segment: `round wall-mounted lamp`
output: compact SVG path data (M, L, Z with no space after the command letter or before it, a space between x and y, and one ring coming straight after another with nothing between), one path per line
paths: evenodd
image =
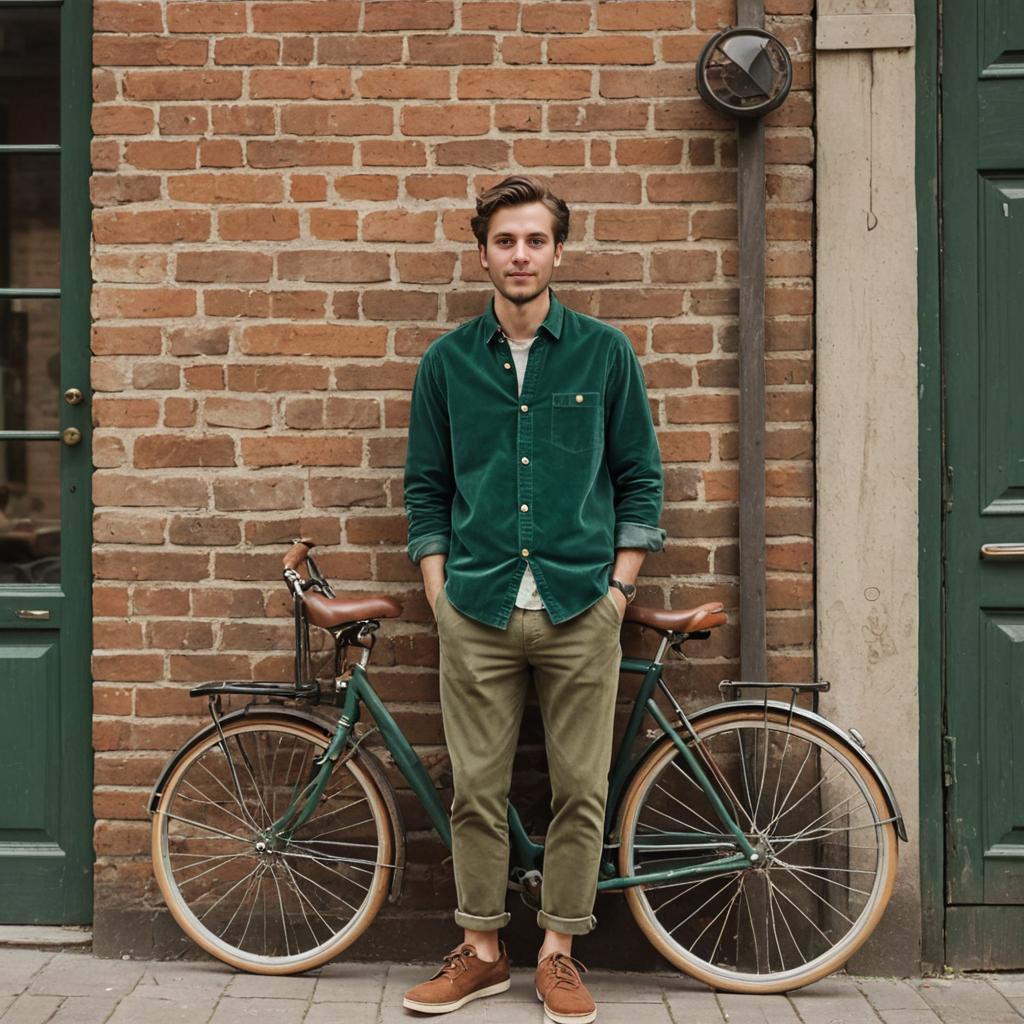
M756 28L731 28L714 35L704 47L697 64L697 87L704 101L718 112L741 118L758 118L776 108L785 100L792 83L792 63L786 47L772 34Z

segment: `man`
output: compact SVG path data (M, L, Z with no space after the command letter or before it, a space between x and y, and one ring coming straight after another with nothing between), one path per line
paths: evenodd
M571 955L572 937L592 930L620 658L619 627L647 550L661 549L665 532L658 527L663 489L660 460L640 364L624 333L561 305L549 285L569 231L569 208L534 179L514 175L480 195L472 223L481 263L496 289L487 312L432 342L422 358L413 391L405 481L409 557L420 566L439 635L442 716L455 779L452 815L453 859L458 904L455 919L465 936L432 979L408 991L403 1005L420 1012L443 1013L509 988L509 962L497 933L510 919L505 907L509 860L506 803L527 688L532 678L543 715L554 815L546 839L539 927L545 929L535 982L549 1019L568 1024L592 1022L597 1012Z

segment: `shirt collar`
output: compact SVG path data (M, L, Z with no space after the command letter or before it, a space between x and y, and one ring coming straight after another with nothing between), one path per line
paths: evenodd
M543 330L554 340L560 339L564 318L564 306L557 300L554 290L549 286L548 290L550 303L549 312L537 331ZM494 300L492 296L488 303L487 309L481 318L482 324L482 335L485 342L489 343L500 336L501 328L494 311Z

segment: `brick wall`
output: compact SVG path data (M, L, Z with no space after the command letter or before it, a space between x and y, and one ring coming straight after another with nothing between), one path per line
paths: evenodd
M144 948L125 915L158 905L148 866L146 795L165 756L198 725L186 688L201 680L289 677L290 611L278 572L285 543L301 533L323 544L321 565L345 592L390 592L404 601L406 617L383 628L372 676L426 756L439 761L435 634L415 568L405 556L401 477L409 395L418 357L433 337L482 309L491 291L472 247L469 219L474 194L515 169L543 176L572 207L573 232L554 285L565 304L623 327L645 367L665 466L668 545L645 563L641 600L665 606L719 598L737 604L736 244L734 131L696 97L693 60L712 31L733 22L734 6L722 0L535 2L292 0L285 2L95 0L93 147L94 687L96 768L97 921L121 922L101 948ZM768 120L768 631L771 674L778 680L812 675L812 125L810 0L768 0L769 22L794 54L795 92ZM447 921L452 889L436 843L414 843L403 920ZM704 698L735 666L738 633L731 623L699 652L689 674L672 676L686 699ZM519 786L537 798L537 737L528 725ZM651 649L653 639L626 628L626 649Z

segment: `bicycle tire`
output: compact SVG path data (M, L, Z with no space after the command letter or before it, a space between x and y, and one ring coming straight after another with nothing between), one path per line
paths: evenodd
M330 730L285 712L225 723L222 738L215 732L201 736L183 752L168 778L153 814L152 859L158 886L176 922L192 940L213 956L240 970L267 975L297 974L318 967L348 948L370 925L387 896L392 871L395 841L385 800L357 750L337 761L321 800L309 821L291 836L268 842L266 827L282 813L291 795L308 782L312 759L324 752L331 738Z
M713 988L727 992L765 994L789 991L810 984L840 968L870 936L890 899L897 864L898 836L884 793L857 750L814 724L777 709L722 711L696 723L694 729L721 775L724 802L761 855L761 865L624 890L632 913L645 936L672 965ZM674 820L722 843L725 856L728 837L704 794L684 770L685 762L671 739L665 736L645 758L625 794L619 819L619 870L623 876L687 863L687 855L666 827ZM804 775L811 760L817 767Z

